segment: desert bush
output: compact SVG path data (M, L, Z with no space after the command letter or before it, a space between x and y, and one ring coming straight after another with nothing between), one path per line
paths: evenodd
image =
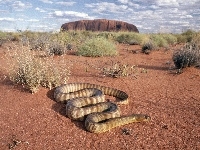
M36 34L30 37L25 37L29 39L28 40L30 47L31 50L38 50L45 51L48 46L48 43L50 43L50 36L49 34L45 34L39 33L41 34Z
M61 32L52 34L51 37L52 40L56 40L60 42L63 42L65 44L70 43L68 42L73 41L75 34L72 34L74 33L70 31L68 32Z
M0 39L0 48L2 46L5 41L2 39Z
M185 36L187 41L185 42L191 42L196 33L195 31L189 29L189 30L186 31L181 34L181 35Z
M7 61L8 59L8 67L9 77L12 82L23 85L24 87L28 89L33 93L37 92L40 86L46 87L51 89L51 88L59 85L68 79L70 72L64 61L64 59L61 59L57 64L53 61L53 57L39 57L38 52L36 51L31 51L29 48L21 46L16 46L14 51L12 51L12 52L8 50Z
M118 32L115 38L116 41L120 43L124 43L134 45L138 45L142 43L144 36L144 35L138 33L130 32Z
M101 32L97 34L96 37L100 37L105 38L109 40L114 40L115 38L115 36L113 32Z
M177 38L177 42L180 43L184 43L191 42L193 38L197 33L194 31L189 29L189 30L186 31L180 34L175 34L175 35Z
M94 38L86 40L85 43L82 44L78 49L77 54L83 56L99 57L102 56L112 56L117 55L117 52L115 44L111 41L108 40L104 38L96 37L98 38Z
M47 55L61 55L65 54L65 50L63 44L58 42L59 41L54 41L50 43L47 51Z
M157 48L153 42L152 40L147 40L149 41L143 42L142 47L142 52L146 54L147 54L151 53L149 52L156 49Z
M186 43L187 41L187 40L186 36L184 36L180 34L175 34L175 35L177 38L177 43L180 43L178 44L182 43Z
M177 37L171 34L148 34L150 35L146 35L141 45L142 45L142 52L146 52L148 50L155 50L161 48L159 47L164 47L166 48L170 46L168 45L176 44L177 42Z
M1 32L0 30L0 48L7 39L7 34L5 32Z
M192 41L191 43L195 43L200 49L200 32L198 32L193 36Z
M11 41L18 41L16 42L20 41L22 34L21 32L10 32L8 35L8 39Z
M127 64L123 64L119 62L113 63L112 61L112 64L106 67L104 67L103 66L102 71L104 75L116 78L119 77L126 77L131 75L135 73L137 70L136 66L132 65L134 66L131 66Z
M1 32L0 30L0 39L3 39L5 41L17 41L18 42L23 41L25 36L28 37L27 35L28 35L31 37L33 37L33 34L36 34L34 32L26 31L23 32L19 30L16 32ZM31 36L30 35L31 34Z
M53 34L51 39L54 41L57 41L58 43L62 43L62 44L65 48L69 50L73 48L73 50L78 50L78 47L82 44L87 40L93 38L97 37L96 36L96 33L95 33L88 31L64 31L66 32L61 32Z
M155 48L162 47L168 47L169 44L168 43L163 37L161 34L152 34L151 33L150 38L152 42L153 43L154 43Z
M67 50L72 50L73 49L73 45L71 43L67 43L66 46Z
M96 36L96 33L91 31L86 31L82 30L84 31L80 31L80 35L81 33L82 37L87 38L92 38Z
M161 35L167 42L167 44L172 45L177 43L177 37L175 35L171 34L161 34Z
M31 51L32 50L36 50L43 51L46 53L46 56L55 55L61 55L65 54L65 50L64 46L65 38L64 39L63 35L60 35L48 33L37 33L33 34L29 33L28 36L24 35L22 39L22 41L23 45L30 46Z
M141 68L139 68L139 67L135 65L125 64L121 62L115 62L111 61L111 63L106 63L106 67L105 65L101 70L103 74L103 75L115 78L122 77L126 77L131 76L137 78L136 75L139 73L147 73L147 69Z
M116 41L120 43L126 43L127 41L127 39L128 35L126 34L121 34L116 37Z
M186 44L179 50L175 52L174 53L172 58L174 63L176 67L176 68L181 69L187 67L194 66L198 64L200 60L200 48L194 43L188 43Z
M9 35L5 32L0 31L0 39L6 40L8 36Z

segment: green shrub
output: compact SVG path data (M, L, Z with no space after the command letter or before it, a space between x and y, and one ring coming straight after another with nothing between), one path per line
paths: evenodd
M189 44L185 44L181 50L177 51L174 53L172 58L174 63L176 67L176 68L181 69L187 67L194 66L198 64L200 60L200 50L198 46L196 44L192 43L187 43Z
M185 36L187 41L185 42L191 42L196 33L195 31L189 29L189 30L186 31L181 34L181 35Z
M82 44L78 49L77 54L83 56L99 57L102 56L110 56L117 55L117 52L116 47L114 43L104 38L102 38L96 37L98 38L94 38L86 40L85 43Z
M97 37L100 37L105 38L109 40L114 40L115 37L113 32L101 32L97 34Z
M176 34L175 36L177 37L177 42L180 43L184 43L191 42L194 36L196 36L196 34L199 34L194 31L189 29L189 30L186 31L180 34Z
M120 34L120 35L116 37L116 41L120 43L127 43L128 41L127 40L130 36L127 34Z
M134 45L138 45L142 43L143 39L143 35L138 33L130 32L120 32L116 35L115 40L120 43L124 43Z
M73 50L78 50L79 45L83 44L86 40L93 38L95 38L97 35L98 34L90 31L66 31L64 32L56 33L51 35L52 38L50 38L54 41L58 41L58 43L62 43L63 46L67 49L71 49L73 46Z
M151 36L150 34L150 38L152 42L153 44L154 42L155 48L162 47L168 47L168 42L163 38L161 34L152 34Z
M7 33L0 31L0 48L7 39Z
M198 32L193 36L192 43L194 43L198 46L199 46L200 49L200 32Z
M6 40L8 36L6 32L4 32L0 31L0 39L5 40Z
M186 36L184 36L180 34L176 34L175 36L177 37L177 43L186 43L187 41L187 40Z
M161 36L168 42L166 43L172 45L177 43L177 37L175 35L171 34L161 34Z

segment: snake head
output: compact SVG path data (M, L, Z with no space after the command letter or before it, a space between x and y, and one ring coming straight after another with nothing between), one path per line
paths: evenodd
M150 121L151 120L150 116L149 116L145 114L135 114L135 118L137 121L137 122Z

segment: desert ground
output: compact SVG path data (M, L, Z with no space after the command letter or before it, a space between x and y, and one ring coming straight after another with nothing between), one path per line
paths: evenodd
M196 150L200 149L200 74L200 68L196 67L184 68L183 73L179 74L174 69L172 58L173 51L177 49L180 45L172 46L168 49L161 49L157 51L153 51L148 55L141 53L134 53L134 51L141 50L141 47L137 45L129 45L121 44L117 45L119 55L112 57L95 57L97 58L77 56L70 52L63 57L72 62L71 73L69 77L68 83L86 82L115 88L125 91L129 96L129 103L126 105L119 105L122 115L135 114L148 114L151 118L150 122L133 123L112 129L108 132L97 134L91 133L86 130L83 122L73 121L65 116L65 105L54 101L53 95L54 89L50 90L42 87L37 93L32 94L21 86L12 83L9 79L6 70L6 64L5 55L7 52L5 43L0 49L0 144L0 149L32 150L41 149L52 150L57 149L61 150L72 149L102 150L104 149L129 150L184 150ZM135 66L135 71L127 77L120 77L114 78L101 73L100 68L107 66L113 62L118 62L132 66ZM55 61L59 60L59 56L55 56Z

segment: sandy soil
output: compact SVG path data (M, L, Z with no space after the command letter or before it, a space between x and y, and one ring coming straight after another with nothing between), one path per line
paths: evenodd
M73 121L65 116L65 105L57 103L53 100L53 90L42 88L35 94L31 94L20 86L14 85L8 80L7 75L4 69L5 65L4 55L7 52L5 47L0 47L0 127L0 149L5 150L10 148L18 150L31 149L43 149L52 150L57 149L61 150L72 149L117 149L126 149L130 150L134 149L138 150L142 149L149 150L163 149L190 150L196 150L200 149L200 74L200 68L188 68L184 70L182 74L176 74L174 70L169 69L174 66L171 59L173 50L178 47L173 47L168 50L161 50L152 52L148 55L140 53L135 54L131 51L141 49L140 46L118 45L119 56L113 57L92 58L75 56L69 54L64 57L73 63L72 72L68 82L87 82L112 87L122 90L128 93L129 97L129 104L120 106L123 115L138 113L147 114L151 116L151 121L143 123L134 123L115 128L108 132L100 134L91 133L86 131L83 122ZM114 78L105 76L97 69L118 61L124 64L134 65L138 66L136 71L128 77Z

